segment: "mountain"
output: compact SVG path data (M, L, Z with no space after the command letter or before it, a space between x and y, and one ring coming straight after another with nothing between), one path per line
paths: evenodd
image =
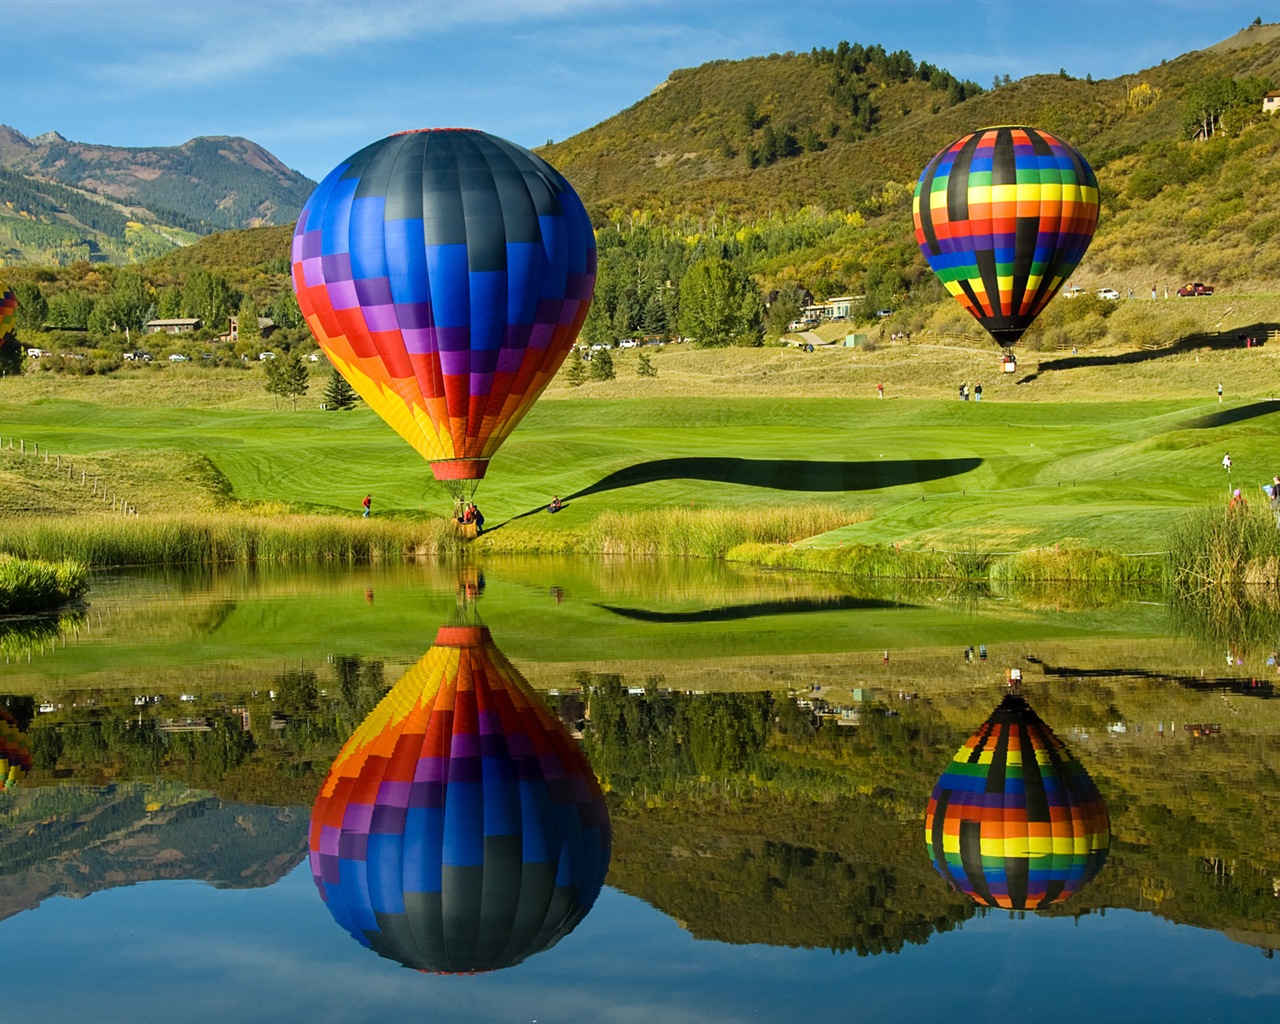
M107 889L154 880L195 879L223 888L259 888L275 884L307 855L306 811L226 802L178 784L126 782L104 786L26 787L8 802L0 817L6 827L0 839L0 921L35 907L53 895L80 898Z
M8 261L63 264L79 259L128 263L150 258L215 231L292 223L316 183L287 167L261 146L239 137L197 137L177 147L121 147L73 142L53 131L31 138L0 124L0 252Z

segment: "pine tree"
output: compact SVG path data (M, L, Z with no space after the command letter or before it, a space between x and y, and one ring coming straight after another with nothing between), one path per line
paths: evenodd
M583 360L581 351L576 345L571 352L566 370L566 381L572 387L579 387L585 382L587 374L586 365Z
M616 375L611 354L608 349L602 349L593 353L590 372L591 379L597 381L604 381L614 379Z
M345 410L353 407L358 397L347 381L337 369L332 369L328 383L322 397L325 408L331 411Z
M640 376L653 378L657 376L658 372L647 353L641 352L638 360L636 373Z

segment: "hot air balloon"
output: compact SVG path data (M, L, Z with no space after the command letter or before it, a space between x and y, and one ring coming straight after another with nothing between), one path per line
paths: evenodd
M32 767L32 757L26 737L15 718L7 711L0 707L0 789L6 789L23 780Z
M310 862L315 882L333 917L357 940L383 956L419 970L443 973L481 972L510 966L555 944L584 918L599 894L609 865L611 832L602 793L588 762L563 725L541 704L495 646L487 628L473 625L441 627L434 645L358 727L333 764L313 808L310 826Z
M0 343L4 342L14 331L16 324L17 299L15 294L4 280L0 278Z
M913 202L914 233L924 257L947 289L1003 347L1015 344L1082 259L1097 225L1099 205L1098 184L1092 169L1076 149L1051 134L1028 127L1009 126L980 129L948 145L929 162L918 181Z
M1110 835L1106 806L1090 776L1020 695L1008 694L980 729L964 743L934 787L926 815L925 842L932 864L954 889L987 906L1018 910L1037 909L1067 900L1095 877L1106 859Z
M293 279L299 306L320 346L357 393L430 463L434 476L461 492L461 482L483 478L490 459L555 374L574 343L590 304L597 269L593 229L579 198L565 179L541 158L505 140L476 130L437 129L402 132L371 144L338 165L319 185L300 214L292 241Z

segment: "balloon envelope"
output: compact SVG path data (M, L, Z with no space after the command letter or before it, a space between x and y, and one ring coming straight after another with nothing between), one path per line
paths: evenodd
M13 716L4 709L0 709L0 790L22 781L30 770L32 765L32 757L26 735L22 732Z
M1049 133L1025 126L989 127L960 138L935 155L919 178L913 201L915 236L924 257L947 289L1003 347L1014 344L1053 297L1083 257L1097 225L1099 205L1097 178L1078 150Z
M475 972L507 967L555 944L584 918L601 890L609 862L611 835L604 799L591 767L568 731L533 695L519 673L501 656L484 627L443 627L434 645L356 730L332 766L314 806L310 826L310 859L313 877L334 918L361 943L409 967L432 972Z
M16 326L17 299L15 294L4 280L0 278L0 342L4 341L14 330Z
M1019 910L1040 908L1069 899L1093 878L1106 860L1110 837L1108 816L1102 797L1086 771L1020 695L1009 695L959 750L933 790L926 815L925 842L935 868L958 891L987 906Z
M596 273L596 243L587 214L569 183L543 160L516 145L477 130L440 129L398 133L366 147L338 165L315 190L300 215L293 239L293 280L301 312L328 358L366 402L429 461L438 480L482 478L490 458L554 375L573 345L588 310Z

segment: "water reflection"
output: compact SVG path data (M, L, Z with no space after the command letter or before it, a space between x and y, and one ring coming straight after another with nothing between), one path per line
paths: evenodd
M32 757L25 728L8 710L0 706L0 789L7 789L22 781L30 770L32 765Z
M430 972L479 972L508 967L554 945L583 919L599 895L610 861L611 831L603 796L590 765L568 730L539 701L517 670L502 656L484 625L442 626L432 647L361 723L334 762L313 808L310 831L311 869L319 891L336 921L361 943L406 966Z
M982 726L961 747L933 789L926 816L926 846L935 868L953 888L982 905L1016 910L1039 909L1068 900L1092 880L1105 862L1110 843L1110 827L1106 807L1092 778L1019 693L1009 693Z

